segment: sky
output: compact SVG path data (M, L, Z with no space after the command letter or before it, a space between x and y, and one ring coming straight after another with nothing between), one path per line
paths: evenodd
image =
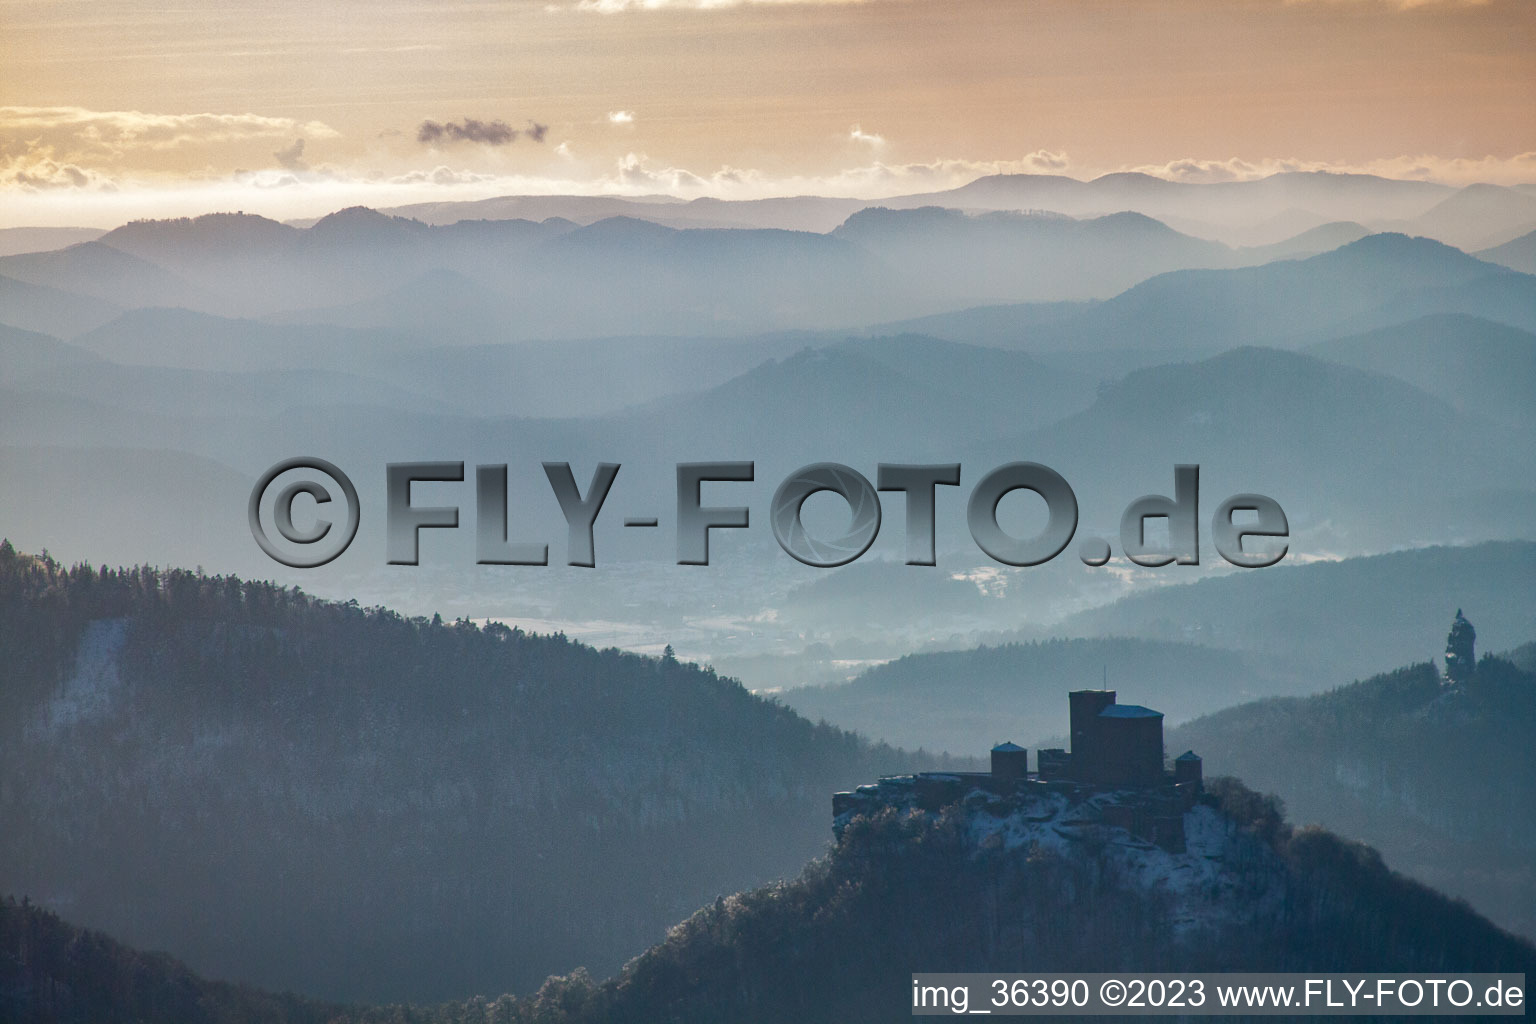
M440 0L266 0L0 1L0 223L112 226L127 219L238 208L280 217L311 216L354 203L377 205L519 193L613 193L740 198L805 193L875 197L958 185L988 172L1025 171L1087 177L1128 168L1194 181L1252 177L1291 168L1353 170L1458 183L1536 183L1536 0Z

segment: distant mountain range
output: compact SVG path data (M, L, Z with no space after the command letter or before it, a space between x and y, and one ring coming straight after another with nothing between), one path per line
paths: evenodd
M850 678L871 663L934 645L957 647L1021 627L1028 640L1062 617L1158 582L1220 571L1220 562L1159 575L1085 572L1071 552L1027 574L990 564L965 529L964 494L990 467L1021 459L1045 462L1068 478L1080 501L1079 537L1117 537L1119 513L1136 495L1167 492L1174 463L1201 463L1204 519L1223 496L1253 489L1277 499L1291 518L1291 561L1536 535L1536 424L1530 411L1536 277L1425 238L1362 231L1430 215L1474 224L1531 198L1528 190L1461 190L1359 177L1303 174L1209 188L1129 175L1085 183L1051 176L986 178L948 197L908 197L845 211L818 232L766 225L783 213L835 209L840 200L763 202L750 228L680 227L645 219L646 211L729 220L730 204L604 200L561 218L558 197L482 210L531 219L426 222L364 209L342 210L302 227L236 214L130 224L60 250L0 257L0 459L4 531L27 545L124 564L146 558L242 572L271 572L238 511L259 472L296 452L320 452L354 472L364 495L380 494L384 463L409 456L514 464L511 515L519 530L560 543L566 531L537 463L619 461L626 466L597 539L606 561L632 568L644 585L613 587L519 574L477 575L501 613L590 621L597 606L623 619L601 636L644 634L658 648L674 626L764 688ZM804 576L779 553L761 515L778 480L801 465L838 460L872 476L879 462L962 462L964 486L939 495L941 572L903 575L898 496L886 496L887 526L863 564ZM718 615L721 596L671 584L673 468L679 460L752 458L758 479L734 490L757 511L756 529L718 538L731 564L764 574L729 597L736 621ZM383 517L369 513L348 556L303 578L309 587L462 610L478 596L423 572L408 587L378 565ZM1299 227L1237 249L1199 237L1173 210L1186 202L1247 228L1293 219ZM439 564L474 564L468 511L464 530L432 533L428 550ZM663 519L651 534L619 527L620 510ZM1001 509L1016 530L1031 528L1023 494ZM177 493L185 524L167 519L163 494ZM808 502L813 521L833 504Z
M1040 211L1089 218L1130 211L1165 221L1184 232L1238 246L1263 246L1334 221L1359 221L1376 230L1397 230L1434 237L1454 245L1481 247L1498 244L1536 226L1533 195L1524 189L1475 184L1461 189L1426 182L1324 172L1280 172L1258 180L1206 183L1177 182L1139 173L1112 173L1087 181L1049 174L1004 174L985 176L951 190L868 200L806 196L734 201L705 198L685 202L667 197L511 196L470 202L417 204L383 211L441 225L465 220L520 218L536 220L557 217L584 224L614 216L635 217L678 228L773 228L827 232L860 210L874 205L903 211L931 205L970 211Z
M360 208L337 212L301 229L247 215L215 214L188 220L131 223L92 241L51 252L0 256L0 275L134 308L172 306L223 315L268 317L282 322L390 329L433 340L486 342L639 333L744 333L785 328L842 327L986 302L1107 297L1161 271L1264 258L1264 253L1237 254L1220 243L1191 238L1138 214L1118 214L1091 220L936 210L864 210L826 233L755 227L730 229L678 228L634 216L611 216L581 226L567 219L463 221L437 227Z
M849 328L982 305L1120 297L1117 308L1130 320L1083 319L1058 345L1146 344L1146 335L1190 326L1158 323L1166 295L1131 288L1169 271L1226 268L1322 254L1374 231L1399 231L1479 250L1509 242L1536 226L1536 195L1490 185L1463 189L1358 176L1285 174L1251 182L1194 185L1129 174L1084 181L1055 176L1015 175L984 178L948 192L870 202L804 197L741 203L605 197L520 197L406 208L427 221L361 208L342 210L298 227L243 213L135 222L59 250L0 255L0 277L104 301L123 309L170 305L215 314L402 331L427 340L480 342L643 334L742 334L785 329ZM1279 317L1241 277L1211 278L1203 302L1257 302L1243 328L1248 342L1275 339L1373 313L1386 301L1448 283L1409 272L1395 293L1362 271L1358 254L1308 271L1335 274L1342 293L1325 296L1307 324L1294 321L1311 308L1300 293ZM79 313L49 312L40 296L0 300L0 322L68 338L82 330ZM1236 342L1218 314L1192 345ZM1432 311L1485 314L1454 295L1440 297ZM1316 287L1282 275L1279 288ZM1213 231L1196 213L1231 229ZM74 236L33 234L39 243Z

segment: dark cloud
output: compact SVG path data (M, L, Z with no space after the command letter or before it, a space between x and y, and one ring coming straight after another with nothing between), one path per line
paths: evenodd
M307 170L307 165L303 158L305 146L305 139L301 137L294 140L291 145L273 153L273 157L282 168L296 172Z
M515 141L519 133L502 120L484 121L472 118L466 118L459 122L439 122L428 120L422 122L417 131L417 141L428 146L441 141L458 142L470 142L493 146L505 145Z
M483 121L472 118L465 118L460 121L441 122L430 120L422 121L416 132L417 141L424 145L433 145L444 142L452 143L467 142L493 146L500 146L512 143L521 135L534 142L542 143L548 131L548 126L531 120L527 128L521 130L513 128L502 120Z

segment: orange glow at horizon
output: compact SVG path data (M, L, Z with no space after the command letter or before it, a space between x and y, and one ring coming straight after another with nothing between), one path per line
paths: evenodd
M9 223L67 216L74 196L83 210L129 209L136 189L248 194L275 205L330 202L351 187L412 195L567 190L759 195L799 191L878 195L941 186L999 168L1083 176L1129 168L1195 176L1250 175L1291 166L1322 166L1450 181L1536 182L1536 5L1525 0L1398 2L1391 0L870 0L860 3L742 3L701 10L683 1L659 9L583 10L575 0L415 3L150 4L0 2L0 184ZM446 136L419 142L419 124L504 121L512 141Z

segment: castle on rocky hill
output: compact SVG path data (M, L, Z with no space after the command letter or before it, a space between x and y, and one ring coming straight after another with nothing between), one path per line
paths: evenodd
M1083 690L1069 692L1070 750L1047 748L1039 750L1035 770L1030 772L1028 750L1008 741L991 749L991 772L929 772L880 778L879 782L833 796L834 831L839 833L852 817L892 807L932 811L971 800L1053 795L1066 797L1072 803L1092 803L1102 825L1126 830L1137 837L1177 852L1184 849L1183 815L1193 807L1203 791L1203 762L1192 750L1174 758L1171 768L1165 767L1162 714L1144 706L1119 704L1113 690Z

